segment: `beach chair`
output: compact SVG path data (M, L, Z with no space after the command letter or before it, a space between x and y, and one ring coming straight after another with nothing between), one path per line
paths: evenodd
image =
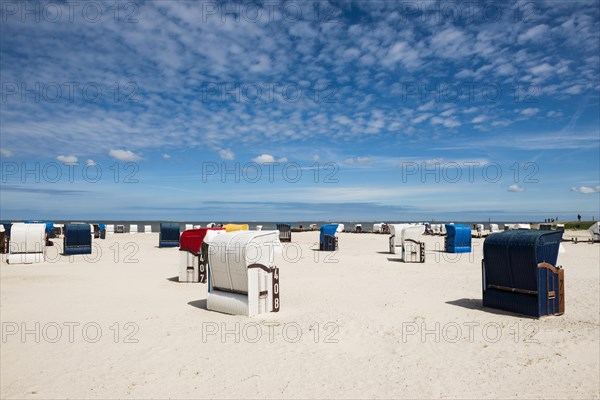
M484 225L482 224L476 224L475 227L476 234L478 238L481 238L484 234Z
M390 231L389 244L389 252L392 254L396 254L397 250L397 247L400 247L399 253L402 254L402 235L403 229L410 224L389 224Z
M509 224L508 226L508 230L531 230L531 226L530 224L518 223L516 224Z
M94 237L94 238L99 239L100 237L100 228L99 224L93 224L92 226L93 228L92 233Z
M4 246L3 250L0 254L5 254L9 252L10 235L11 231L12 223L8 222L0 222L0 227L1 225L5 234L4 241Z
M45 223L15 223L11 225L9 241L7 262L11 264L22 264L39 263L45 261L44 250L46 242L45 237L46 231L46 227Z
M222 227L225 228L227 232L231 232L243 230L245 231L249 230L249 228L248 224L226 224Z
M0 224L0 254L5 254L7 245L6 242L6 234L4 226Z
M338 226L336 230L336 232L341 233L339 232L344 232L345 228L345 225L340 223L336 225L338 225Z
M562 315L565 309L564 296L564 270L556 265L562 236L562 231L520 230L512 230L491 235L484 242L482 268L483 306L539 318L546 315Z
M445 239L445 251L448 253L471 253L471 228L465 225L455 224L446 224L445 228L447 235Z
M109 234L114 234L115 232L115 228L113 224L106 224L106 233Z
M425 231L425 225L401 224L389 224L390 229L389 248L391 254L401 254L401 259L405 262L425 262L425 243L419 241L420 237Z
M320 245L319 249L322 251L336 251L338 248L338 238L335 236L338 228L338 224L327 224L321 226L320 231Z
M289 224L281 224L281 223L276 225L276 228L279 232L279 238L280 242L291 242L291 225Z
M425 243L420 241L420 237L425 231L425 225L411 225L404 228L402 232L402 260L405 262L412 262L425 263Z
M107 234L106 225L104 224L99 224L100 234L99 238L102 239L106 239L106 232Z
M129 229L129 233L132 234L138 233L138 225L136 224L131 224Z
M274 253L281 250L278 231L242 231L227 232L205 237L205 241L208 245L208 282L207 309L228 314L252 316L268 312L278 312L280 307L279 290L279 269L273 265Z
M500 230L498 224L490 224L490 233L500 232Z
M208 223L206 227L209 228L216 228L217 226L217 224L215 223Z
M180 228L178 223L160 223L159 246L160 248L171 247L179 247L180 243Z
M362 225L360 224L355 224L355 225L354 229L355 233L362 233Z
M49 239L54 238L56 237L54 227L54 223L52 222L45 222L46 228L45 227L46 238Z
M152 233L152 230L151 225L144 225L144 233Z
M71 255L92 254L92 235L89 224L75 224L71 223L65 225L65 228L63 242L63 255Z
M207 276L208 254L208 244L204 242L206 237L221 232L225 232L224 228L200 228L187 230L182 233L180 239L180 249L179 282L195 283L197 282L206 283Z
M317 224L310 224L309 227L311 231L315 231L319 229L318 228Z
M591 236L591 241L594 242L600 242L600 222L597 222L591 226L588 230Z
M124 230L124 225L116 225L115 229L115 233L124 233L125 229Z
M258 231L262 231L263 226L261 225L256 225L256 229L254 230Z

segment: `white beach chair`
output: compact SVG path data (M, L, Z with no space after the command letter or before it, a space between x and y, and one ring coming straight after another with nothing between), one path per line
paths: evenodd
M262 231L263 226L261 225L256 225L256 231Z
M402 260L405 262L425 262L425 243L420 241L420 237L425 233L425 225L411 225L411 226L405 227L402 232Z
M144 228L144 233L152 233L151 225L145 225Z
M114 234L114 225L112 224L107 224L106 227L106 233L109 234Z
M389 244L389 252L392 254L396 254L397 250L397 247L400 247L399 253L402 254L402 233L404 228L410 226L409 224L389 224L390 231Z
M131 224L130 226L129 233L131 234L138 233L138 225L136 224Z
M591 237L592 242L599 242L600 240L600 222L597 222L591 226L588 230L592 238Z
M185 224L185 230L189 230L193 229L193 224Z
M209 245L208 252L209 267L208 272L208 284L207 309L230 314L252 316L263 313L279 311L279 269L273 265L274 251L281 251L281 245L278 231L242 231L220 233L204 240Z
M41 223L14 223L11 227L11 232L9 244L9 253L6 261L11 264L21 264L40 263L45 261L44 251L45 247L45 235L46 225Z
M338 224L338 228L337 226L336 232L343 232L345 228L344 224Z
M498 224L490 224L490 233L498 232L500 231L499 228Z

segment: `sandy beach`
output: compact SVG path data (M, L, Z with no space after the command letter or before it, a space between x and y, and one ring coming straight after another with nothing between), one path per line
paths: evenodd
M388 253L388 235L340 233L338 253L317 252L318 232L294 233L283 254L275 259L281 275L281 311L251 318L206 311L206 285L178 283L178 248L158 249L158 234L114 234L95 242L93 256L58 256L57 248L47 247L47 260L44 264L8 265L3 258L0 270L2 335L0 378L3 399L104 398L598 398L600 366L599 283L600 244L564 243L566 253L559 254L559 264L565 268L566 313L562 316L533 319L481 307L481 264L483 239L473 239L472 254L443 254L443 237L425 236L427 261L423 264L398 262L398 257Z

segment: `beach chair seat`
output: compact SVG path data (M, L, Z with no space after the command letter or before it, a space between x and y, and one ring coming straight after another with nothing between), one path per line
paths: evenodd
M338 237L335 236L338 228L338 224L327 224L320 227L320 240L319 249L322 251L336 251L338 248Z
M71 224L65 224L65 229L63 241L63 255L71 255L92 254L92 234L89 224Z
M562 315L565 310L564 279L564 270L556 265L563 231L519 230L514 230L491 234L484 242L482 269L483 306L521 314L538 318L547 315Z
M208 246L208 282L207 309L228 314L252 316L268 312L278 312L280 307L279 292L279 269L273 265L274 253L281 250L278 231L238 231L221 233L204 238Z
M208 256L208 244L204 241L207 236L221 232L225 232L224 228L198 228L184 231L181 235L180 242L180 249L179 282L194 283L206 283L207 276Z
M178 223L160 223L159 246L160 248L171 247L179 247L180 243L180 228Z
M281 224L281 223L276 225L276 228L279 232L279 238L280 242L291 242L291 225L289 224ZM261 229L262 231L262 227L261 225Z

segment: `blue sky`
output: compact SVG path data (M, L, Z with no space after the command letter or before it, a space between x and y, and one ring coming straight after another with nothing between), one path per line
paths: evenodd
M278 1L250 3L152 1L118 2L82 3L2 2L0 153L2 165L1 218L233 220L476 220L542 220L547 217L567 219L599 217L600 2L587 2L377 2Z

